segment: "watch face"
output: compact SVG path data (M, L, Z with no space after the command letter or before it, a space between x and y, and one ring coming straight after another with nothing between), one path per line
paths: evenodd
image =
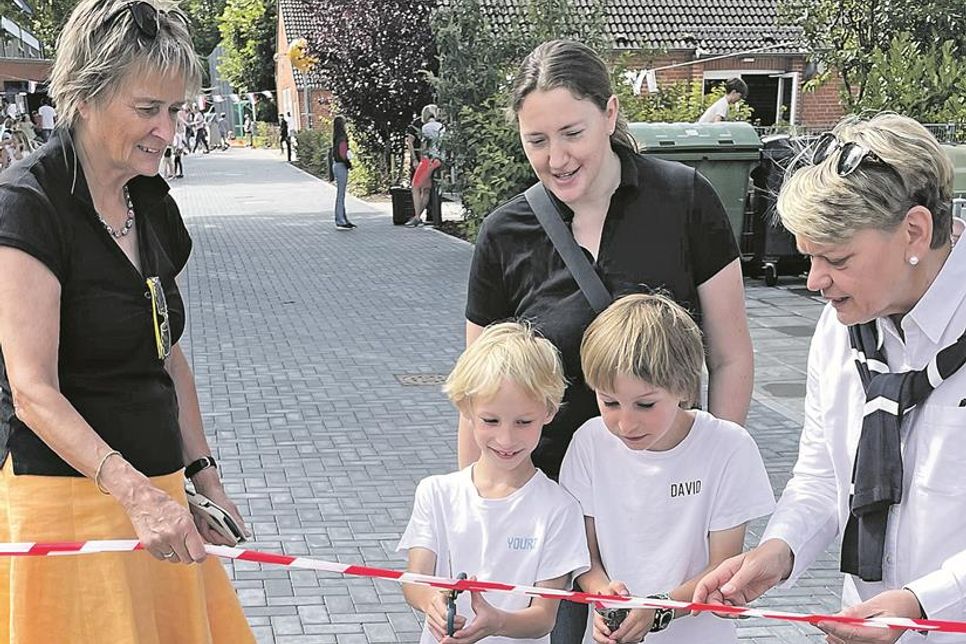
M651 630L651 632L657 632L665 630L670 624L673 619L674 615L673 609L657 609L655 613L654 620Z

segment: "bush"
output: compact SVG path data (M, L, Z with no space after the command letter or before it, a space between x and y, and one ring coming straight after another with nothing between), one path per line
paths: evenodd
M476 107L465 107L458 112L463 134L460 144L474 150L474 163L463 167L461 176L462 200L465 216L464 231L468 239L473 240L484 217L505 201L525 189L535 181L534 173L524 153L516 126L505 118L505 109L508 99L503 92L499 92Z
M278 146L280 134L277 124L269 123L262 121L255 121L255 131L253 139L253 147L258 148L273 148Z
M966 99L963 94L963 88L966 84L966 62L953 39L921 47L908 33L901 33L892 40L887 50L877 50L871 54L871 66L867 75L864 94L855 104L855 113L890 110L916 119L924 123L953 123L961 126L966 125Z
M349 189L354 195L361 196L387 192L390 184L390 173L384 164L375 163L371 161L379 159L368 154L361 153L357 145L353 142L352 147L353 152L352 167L349 174Z
M329 173L327 166L328 162L328 152L331 145L331 127L320 129L307 129L298 131L295 135L298 148L297 165L309 172L324 179L328 179Z

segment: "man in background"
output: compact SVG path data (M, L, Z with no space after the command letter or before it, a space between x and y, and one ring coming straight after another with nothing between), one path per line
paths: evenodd
M748 94L748 88L746 83L740 78L735 77L727 80L725 84L726 93L709 107L702 115L698 121L700 123L713 123L726 120L728 115L728 111L730 106L746 98Z

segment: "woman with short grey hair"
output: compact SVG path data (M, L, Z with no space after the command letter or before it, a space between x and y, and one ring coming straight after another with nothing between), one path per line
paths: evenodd
M811 149L812 165L795 173L783 186L777 205L782 220L812 263L806 285L829 301L813 336L808 363L804 427L795 471L757 549L727 560L698 584L694 600L745 604L780 582L793 583L834 540L841 542L841 570L846 573L842 614L861 618L877 616L962 620L966 610L966 479L961 475L966 453L966 250L952 239L963 223L951 217L953 169L949 158L926 129L911 119L891 113L867 119L847 118ZM822 623L828 642L924 642L918 632ZM930 633L929 643L961 642L961 635Z
M34 542L139 539L145 552L50 558L4 558L0 563L0 642L250 642L254 639L226 573L216 559L206 559L205 542L232 545L245 535L245 524L224 490L203 430L194 377L178 342L185 327L185 309L176 280L188 260L192 242L165 182L157 176L164 149L172 142L179 107L199 90L201 71L186 17L173 2L82 0L71 14L58 41L49 90L60 114L55 133L43 149L0 175L0 464L0 542ZM184 478L226 511L227 519L213 526L187 509Z

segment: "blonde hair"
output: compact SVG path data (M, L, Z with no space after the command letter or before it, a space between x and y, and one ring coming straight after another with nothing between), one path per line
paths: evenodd
M529 325L516 322L506 322L490 325L461 355L443 387L444 392L461 412L466 412L475 400L490 398L496 394L505 380L513 381L535 400L543 401L552 413L559 409L566 386L563 367L558 351L550 341L537 335Z
M704 355L701 331L687 312L670 298L662 294L633 294L621 298L614 302L591 323L584 333L580 350L582 369L587 383L593 390L613 392L617 376L631 376L680 396L689 402L699 388Z
M58 109L58 128L71 129L76 125L81 104L85 102L106 103L132 74L144 71L173 72L181 74L185 81L187 97L196 94L200 87L202 75L201 65L193 46L187 17L172 0L152 0L148 2L158 13L158 33L153 39L142 34L127 6L131 1L82 0L74 9L57 40L56 52L50 78L50 95Z
M861 229L895 230L911 207L921 204L932 213L933 223L932 249L950 241L952 219L950 205L952 199L953 169L950 159L927 129L913 119L893 113L881 113L867 120L852 116L844 118L832 131L841 143L854 142L874 152L892 171L879 164L863 161L854 172L844 177L838 175L839 152L834 152L821 163L798 170L785 181L778 198L777 209L783 225L794 234L819 243L843 243Z
M421 113L421 119L423 123L428 123L432 117L438 119L438 106L434 104L427 104L422 108Z

